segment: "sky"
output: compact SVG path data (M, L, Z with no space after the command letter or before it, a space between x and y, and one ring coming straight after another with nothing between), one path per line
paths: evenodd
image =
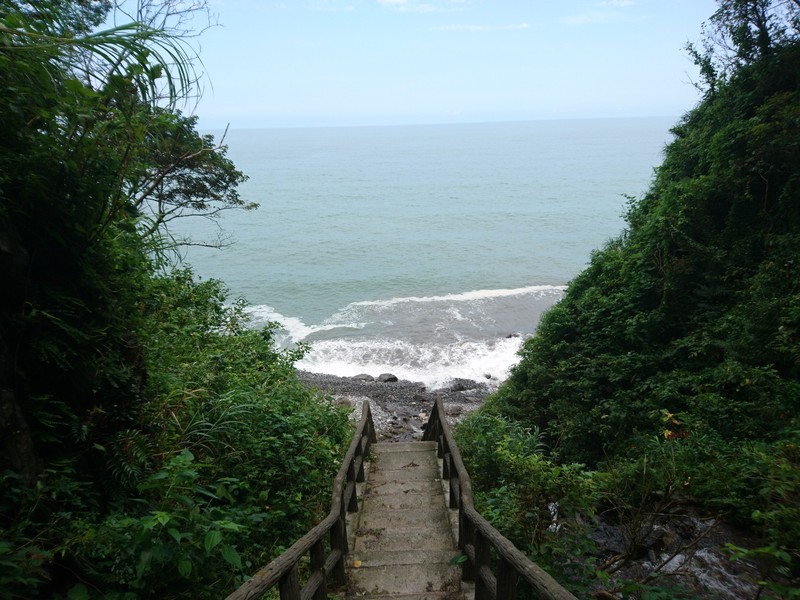
M202 68L206 74L205 90L195 110L201 129L419 124L582 118L680 116L695 105L701 96L692 83L698 80L697 71L684 49L687 43L701 40L701 25L717 8L712 0L208 0L220 24L199 37Z

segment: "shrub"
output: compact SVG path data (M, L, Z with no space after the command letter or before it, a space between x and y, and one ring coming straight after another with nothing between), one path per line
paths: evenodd
M595 476L578 464L559 465L547 459L543 453L545 447L541 435L505 418L478 412L471 415L455 428L456 439L476 489L476 508L502 533L544 568L563 581L574 581L580 578L581 560L592 544L586 536L586 524L594 512Z
M138 300L140 328L135 333L147 379L141 391L144 402L126 415L126 428L102 437L98 435L101 419L75 430L82 455L50 462L33 488L12 472L4 475L7 493L0 504L4 537L0 550L5 594L79 598L216 598L234 589L251 572L264 565L308 530L329 508L331 483L352 431L345 410L297 381L293 364L303 351L281 351L273 345L270 327L260 331L247 329L243 301L227 305L225 288L217 281L196 282L189 269L148 279ZM90 472L80 467L87 462L94 465Z

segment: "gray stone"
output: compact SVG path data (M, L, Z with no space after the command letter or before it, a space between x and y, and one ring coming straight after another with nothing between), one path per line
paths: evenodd
M450 387L450 391L458 392L463 391L474 389L478 384L473 380L459 378L455 378Z

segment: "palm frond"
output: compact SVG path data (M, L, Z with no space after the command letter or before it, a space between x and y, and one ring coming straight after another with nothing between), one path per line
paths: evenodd
M187 95L197 79L194 67L200 58L184 40L171 36L167 31L153 28L139 23L131 23L77 36L66 33L59 35L64 29L58 22L58 15L37 13L36 19L22 12L0 19L0 51L8 53L40 53L49 61L61 63L69 70L84 70L75 57L82 53L91 55L92 72L84 74L89 78L108 80L115 75L129 78L144 100L151 103L165 101L170 108Z

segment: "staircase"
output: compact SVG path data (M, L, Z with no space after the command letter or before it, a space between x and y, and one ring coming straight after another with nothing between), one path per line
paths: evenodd
M450 512L445 503L435 442L411 442L407 443L379 443L372 446L373 459L365 484L362 509L352 515L350 552L347 558L348 597L361 599L376 598L391 600L429 599L433 600L465 598L460 586L461 568L449 562L460 554L451 529Z
M437 398L428 420L423 442L377 444L369 402L364 400L358 426L333 483L332 502L328 515L276 559L264 566L228 596L226 600L253 600L277 593L281 600L327 600L332 596L356 599L413 600L516 600L520 592L545 600L576 600L574 596L528 558L476 511L472 501L471 482L445 417L443 399ZM366 478L366 466L370 456L374 457ZM453 531L457 531L461 552L457 548ZM450 510L445 506L445 495L449 496ZM458 566L449 564L458 555Z

